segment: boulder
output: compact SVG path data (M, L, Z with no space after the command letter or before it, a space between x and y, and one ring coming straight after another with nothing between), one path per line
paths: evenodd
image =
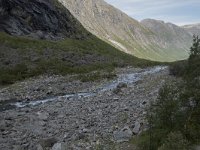
M137 135L139 133L141 126L140 122L138 121L136 121L134 125L133 132L133 134Z
M126 127L122 128L122 129L118 131L114 131L113 136L114 136L114 140L117 142L126 142L130 140L133 134L130 128L129 127Z
M38 118L45 121L48 119L49 115L49 113L45 112L37 112Z

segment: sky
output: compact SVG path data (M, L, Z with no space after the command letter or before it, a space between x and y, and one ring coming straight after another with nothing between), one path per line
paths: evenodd
M155 19L173 23L177 25L184 25L189 24L200 23L200 0L105 0L105 1L121 10L133 18L140 21L147 18Z

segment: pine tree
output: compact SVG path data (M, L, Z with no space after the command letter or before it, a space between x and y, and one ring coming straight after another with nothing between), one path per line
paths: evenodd
M193 44L191 48L190 49L190 58L200 55L200 41L199 37L194 35L193 38Z

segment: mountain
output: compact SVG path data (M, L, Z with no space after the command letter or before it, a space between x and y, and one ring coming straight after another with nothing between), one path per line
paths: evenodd
M193 24L182 26L182 28L183 28L187 31L192 35L195 35L193 34L198 35L200 36L200 23L197 24Z
M0 0L0 31L2 31L12 35L25 35L31 37L37 38L54 39L61 39L65 37L74 38L82 38L86 37L88 33L76 19L71 15L69 11L62 7L62 5L55 0L51 1L49 0L45 1L43 0L37 1L31 0L27 1L23 0Z
M146 20L142 20L141 23L142 24L146 27L150 29L155 35L156 43L159 43L159 46L165 49L166 50L162 51L166 53L166 57L170 57L175 59L178 58L185 58L188 56L188 52L190 45L191 47L192 38L190 34L182 28L174 24L170 23L166 23L163 21L151 19L144 19Z
M157 34L157 30L153 30L150 25L149 20L142 21L142 23L138 22L121 11L102 0L66 0L59 0L82 24L86 29L95 35L108 43L125 52L141 58L159 61L172 61L177 60L184 59L188 57L188 51L190 44L191 40L187 41L192 37L188 33L181 28L177 26L170 24L166 24L162 27L158 30L163 30L158 33L165 31L166 35ZM160 21L156 21L153 23L158 23L160 25ZM179 36L184 37L185 39L180 38ZM169 39L169 38L173 37L173 40ZM168 26L167 28L164 26Z
M28 77L44 74L59 74L80 73L84 73L100 69L111 69L118 66L131 65L143 65L144 63L149 64L149 61L142 60L120 51L88 32L72 14L56 0L1 0L0 3L0 73L0 84L5 84L12 83L18 80L21 80Z

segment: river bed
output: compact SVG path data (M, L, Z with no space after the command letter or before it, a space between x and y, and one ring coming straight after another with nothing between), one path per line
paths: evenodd
M57 96L44 99L34 100L35 101L20 100L20 102L16 102L15 100L6 101L0 104L0 111L4 111L10 109L28 107L35 106L43 104L48 102L52 102L57 100L60 99L64 99L71 100L69 99L74 98L89 97L94 96L99 93L115 89L119 83L132 84L140 80L144 75L153 74L158 72L167 68L166 66L156 66L152 68L150 68L144 69L144 70L140 72L128 73L118 74L116 79L104 84L90 92L80 92L72 94L68 94L61 96Z

